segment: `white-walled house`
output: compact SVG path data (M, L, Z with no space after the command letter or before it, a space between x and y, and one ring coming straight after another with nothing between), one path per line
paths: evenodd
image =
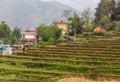
M23 43L29 42L33 43L37 43L37 34L36 30L27 30L23 32L21 32L22 36L20 40L22 44Z

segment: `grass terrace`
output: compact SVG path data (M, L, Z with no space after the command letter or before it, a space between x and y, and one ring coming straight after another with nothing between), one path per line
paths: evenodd
M100 38L87 40L87 41L69 43L59 44L55 45L57 46L52 46L37 48L31 48L27 49L26 53L19 52L14 54L10 56L1 56L0 59L0 81L3 82L55 82L59 79L61 78L72 77L85 77L96 80L97 79L100 77L106 78L110 78L115 79L119 81L120 75L120 37L114 38L116 37L102 38L103 37Z

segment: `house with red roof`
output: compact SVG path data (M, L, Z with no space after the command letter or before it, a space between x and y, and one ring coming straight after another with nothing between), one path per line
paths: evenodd
M37 43L37 34L36 30L26 30L23 32L21 32L22 38L21 36L20 42L23 43L31 42L32 43Z

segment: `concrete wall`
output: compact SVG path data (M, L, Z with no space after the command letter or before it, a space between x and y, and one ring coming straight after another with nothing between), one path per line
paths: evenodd
M61 29L62 29L62 35L68 34L68 24L64 23L60 23L56 25L58 26L57 27Z

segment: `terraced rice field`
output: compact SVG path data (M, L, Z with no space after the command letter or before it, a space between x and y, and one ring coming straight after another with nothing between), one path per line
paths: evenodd
M115 79L119 81L120 75L120 38L113 38L111 37L110 39L104 38L88 40L87 42L79 42L69 43L59 44L55 46L51 46L39 48L31 48L27 49L26 53L20 53L20 52L10 56L1 56L0 59L0 82L56 82L58 79L68 77L86 77L92 79L96 79L100 77L103 77L109 79Z

